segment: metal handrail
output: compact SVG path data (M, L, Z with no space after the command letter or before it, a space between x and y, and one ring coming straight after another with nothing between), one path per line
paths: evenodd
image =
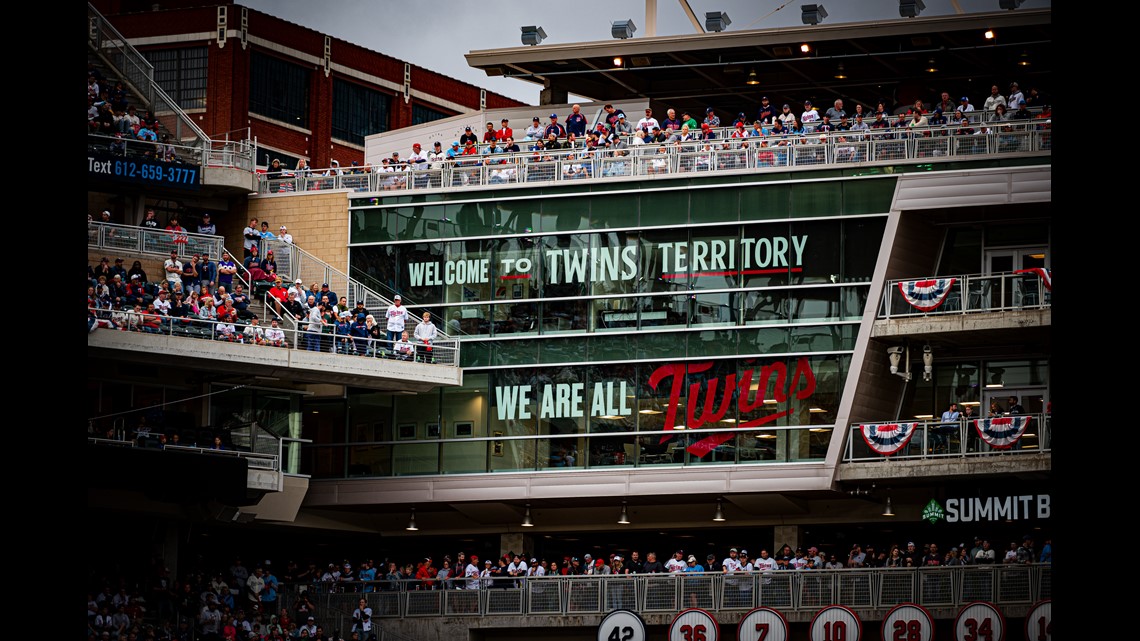
M1003 272L995 274L979 274L951 275L889 280L884 287L878 318L884 319L945 314L963 314L975 312L996 312L1029 309L1051 309L1051 291L1045 287L1040 276L1034 273ZM924 310L914 307L900 291L900 286L920 280L933 280L937 279L954 279L941 303L932 309Z
M273 249L278 265L278 273L291 283L300 277L303 282L313 282L328 283L330 290L341 296L347 297L349 306L354 306L357 300L363 301L365 308L369 309L379 324L384 318L384 314L392 301L366 285L327 263L296 245L275 239L262 239L258 255L265 255L268 250ZM411 311L418 306L410 301L404 301L402 296L401 303L409 307L409 318L405 325L411 337L416 327L423 321ZM455 338L447 333L440 324L436 324L438 341L447 341ZM334 304L338 301L329 301Z
M159 254L168 256L171 251L176 251L180 258L208 252L216 261L225 249L223 236L185 232L176 233L169 230L94 221L88 223L88 248L98 248L138 254Z
M184 128L193 135L199 163L204 166L222 166L238 168L253 172L256 155L255 144L251 141L213 141L154 80L154 66L120 34L90 2L88 6L88 40L89 47L111 64L143 99L148 107L155 115L170 114L175 117L175 138L182 141Z
M424 589L424 580L410 579L280 585L279 602L291 610L303 589L321 612L334 612L335 619L324 618L320 624L346 630L352 627L351 613L361 597L372 610L374 620L410 617L479 617L505 615L569 615L602 614L620 608L642 613L673 613L692 606L715 612L726 611L746 612L760 605L790 612L814 612L826 605L841 604L852 608L883 611L901 603L912 603L934 610L956 610L979 599L1000 606L1029 606L1040 600L1051 598L1051 563L1033 563L902 568L855 568L740 572L729 575L720 572L532 577L492 579L478 578L479 588L467 590L462 568L443 590L439 581L433 582L436 589Z
M398 358L394 355L392 347L387 340L349 336L350 345L343 350L338 347L339 335L296 328L279 327L284 335L285 345L270 345L264 340L259 345L303 351L323 352L338 357L365 357L455 367L459 367L459 343L453 340L440 340L432 344L430 351L413 342L416 349L413 356ZM89 308L89 314L112 325L109 329L138 332L190 339L208 339L240 344L256 341L256 335L247 341L245 331L251 325L243 321L229 323L192 316L177 317L105 308ZM157 318L158 327L146 327L145 322L150 317ZM271 324L260 325L260 319L258 327L264 331L271 328Z
M1013 445L1002 447L992 446L979 434L974 422L990 417L978 416L951 422L931 419L907 421L892 420L882 421L866 421L850 424L843 457L844 462L917 460L941 458L983 457L995 454L1034 454L1051 452L1051 413L1025 414L1030 420L1025 433ZM880 454L869 447L861 435L862 425L885 425L901 423L917 423L910 439L888 455Z
M680 154L709 155L708 171L750 170L757 171L802 166L846 166L910 160L943 160L948 158L1051 152L1051 123L1031 119L971 125L980 131L967 133L954 126L874 129L866 131L793 134L742 138L720 137L706 141L668 142L631 145L619 150L600 148L590 151L581 146L568 150L539 150L459 156L454 159L400 166L399 171L387 172L372 166L349 168L308 169L301 174L288 170L259 174L259 193L283 193L346 189L360 192L409 191L448 188L463 188L499 184L559 182L578 179L590 181L620 176L670 175L699 170L680 161Z
M277 453L268 453L227 449L221 450L203 447L166 444L156 448L140 444L134 440L120 440L95 437L88 437L88 443L91 444L143 449L158 449L200 454L205 455L246 459L251 468L279 471L281 456Z

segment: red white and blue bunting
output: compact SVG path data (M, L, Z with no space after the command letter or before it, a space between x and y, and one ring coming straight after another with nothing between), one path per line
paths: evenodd
M1047 291L1051 292L1051 270L1046 268L1028 268L1014 271L1015 274L1026 273L1032 273L1038 275Z
M917 422L906 423L862 424L860 430L863 437L870 449L884 456L888 456L904 448L916 432Z
M1032 417L1028 416L1011 416L986 419L975 419L974 424L978 433L982 440L995 449L1008 449L1023 435Z
M926 279L910 281L900 281L898 285L900 293L904 299L913 307L924 312L929 312L939 307L946 299L955 281L955 278L941 278L937 279Z

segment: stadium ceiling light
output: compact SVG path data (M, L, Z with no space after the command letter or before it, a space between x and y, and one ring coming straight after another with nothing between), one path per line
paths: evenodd
M522 527L533 527L534 525L531 514L531 508L528 502L526 506L522 523L521 522Z
M822 4L806 4L801 6L801 19L804 25L816 25L823 21L828 15Z
M614 21L611 26L611 34L614 39L626 39L631 38L636 30L636 27L631 18L626 20L618 21Z
M849 77L845 73L844 65L841 63L839 63L837 70L834 76L835 79L846 79Z
M810 44L806 43L802 43L800 46L800 51L805 54L810 52L811 48Z
M930 73L934 73L938 71L934 58L928 59L928 64L924 71Z
M755 69L751 69L746 80L746 84L751 85L758 85L759 81Z
M906 369L900 373L899 368L900 361L904 361L904 355L906 352L906 348L902 346L891 346L886 349L889 358L891 374L897 375L909 382L911 378L909 367L909 358L907 358L905 363Z
M619 68L623 66L623 58L619 56L615 56L612 61L614 67Z
M722 499L717 499L717 506L712 520L715 522L722 522L726 521L725 515L723 510Z
M625 501L623 501L621 512L617 523L624 525L631 523L629 519L627 510L627 506Z
M410 517L406 527L406 531L419 531L415 520L415 509L416 508L412 507Z
M891 498L889 494L888 494L884 511L883 510L882 516L887 517L892 517L896 515L892 510Z
M932 371L933 355L931 346L927 343L923 348L922 358L924 366L923 376L923 380L929 382L932 378Z
M541 26L522 26L521 29L522 34L521 38L523 45L537 45L548 36Z
M899 0L899 13L901 17L910 18L918 16L925 8L924 0Z
M995 32L991 29L987 29L984 33L983 35L985 39L990 40L991 40L995 38Z
M720 32L724 30L731 24L731 20L726 12L717 11L705 12L705 27L707 32Z

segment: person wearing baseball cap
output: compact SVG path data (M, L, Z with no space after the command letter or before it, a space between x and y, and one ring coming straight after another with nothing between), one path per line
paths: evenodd
M495 131L495 136L498 141L505 141L510 138L513 139L513 130L509 125L509 121L506 117L501 120L501 127Z
M465 130L464 134L460 136L459 141L464 147L469 141L473 143L478 143L478 138L472 131L472 129L469 125Z
M557 122L558 116L556 113L551 113L549 117L551 122L543 129L542 136L544 138L549 138L550 134L554 133L557 139L566 137L566 131L564 127Z

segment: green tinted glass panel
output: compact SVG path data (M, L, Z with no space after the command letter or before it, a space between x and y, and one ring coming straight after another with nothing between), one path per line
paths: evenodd
M688 355L692 357L734 355L738 352L739 331L702 331L691 336L689 342L689 350Z
M492 365L517 365L532 364L538 362L538 341L526 340L512 340L510 341L501 341L491 344L490 348Z
M884 213L889 211L895 188L895 180L891 178L880 180L851 180L840 182L842 188L843 200L842 214L849 215Z
M467 473L482 473L487 471L486 457L487 441L460 441L442 443L442 473L446 474Z
M789 216L791 212L791 193L789 185L772 185L744 189L740 196L740 220L745 221L784 218Z
M614 194L595 197L591 203L591 217L594 229L613 228L625 228L637 226L639 208L639 197L635 194Z
M834 216L842 213L842 182L826 182L824 183L813 183L791 184L791 190L792 210L797 217L812 216Z
M786 352L789 338L789 328L775 328L747 329L737 331L740 354L761 354L781 352Z
M433 474L439 473L439 443L414 443L412 444L398 444L393 447L393 472L395 476L406 475Z
M588 360L587 353L587 341L580 337L550 339L539 341L539 349L540 361L545 364L564 362L584 362Z
M641 194L641 213L640 224L644 226L652 226L678 224L686 224L688 220L688 192L680 190L673 190L660 192L649 192Z
M465 341L461 343L460 355L461 367L471 367L486 366L491 364L490 357L490 343L483 341Z
M593 361L630 360L637 357L637 344L640 337L629 335L619 335L615 336L593 336L588 339L589 358Z
M684 333L644 333L638 336L637 359L656 359L675 358L686 353L686 337Z
M553 198L542 201L541 212L541 229L534 230L544 232L586 230L590 229L590 199L584 198Z
M350 243L384 242L396 239L395 228L392 222L396 218L388 213L392 210L374 209L353 210L351 221L350 232Z
M691 219L693 223L716 222L729 222L739 220L740 189L704 189L691 192Z

